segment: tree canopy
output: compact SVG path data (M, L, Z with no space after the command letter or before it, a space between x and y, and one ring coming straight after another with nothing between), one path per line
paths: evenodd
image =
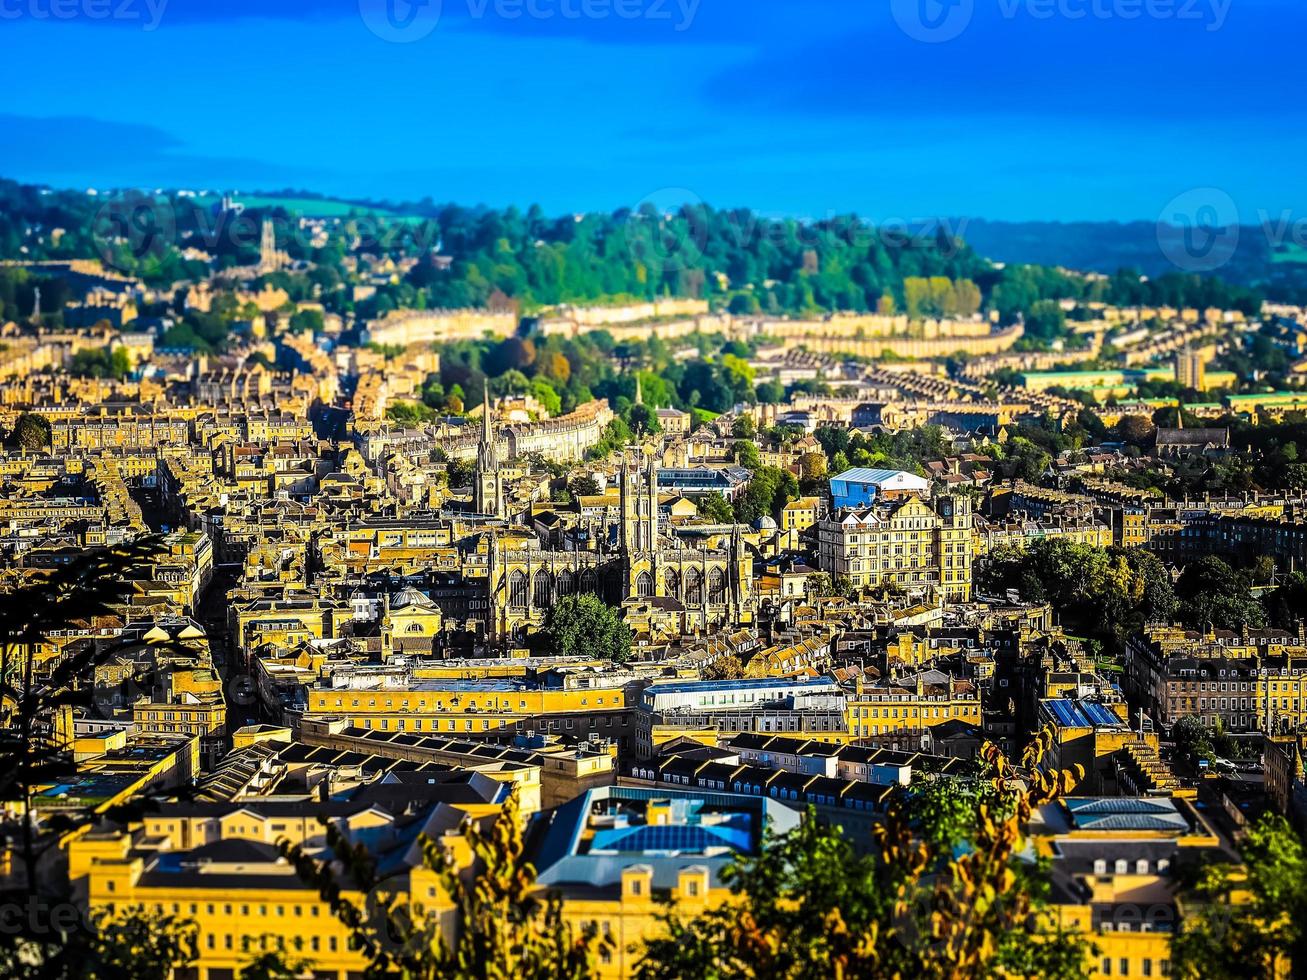
M1265 816L1251 827L1239 848L1242 865L1209 864L1181 869L1186 914L1171 948L1176 975L1187 980L1270 980L1289 975L1296 976L1307 959L1307 854L1302 840L1282 817Z
M989 768L984 778L960 790L933 783L893 810L875 832L875 845L867 854L813 815L785 836L771 837L758 855L740 858L722 874L735 899L690 918L668 911L665 936L650 941L636 974L642 980L680 980L685 977L748 978L912 977L967 980L1001 976L1078 979L1084 975L1089 946L1073 936L1041 934L1031 928L1045 902L1041 871L1024 868L1019 859L1032 809L1073 787L1073 773L1047 774L1032 768L1029 789L1019 786L1008 761L990 744L983 752ZM1024 760L1030 766L1042 758L1053 736L1043 732Z
M1027 549L997 548L977 569L977 587L983 594L1000 595L1014 589L1027 601L1051 603L1070 627L1117 645L1148 622L1171 620L1178 603L1166 568L1156 556L1143 549L1101 548L1054 538L1033 542Z
M593 595L572 595L562 597L549 609L541 636L550 653L558 656L610 660L620 663L629 660L632 654L632 632L618 611Z

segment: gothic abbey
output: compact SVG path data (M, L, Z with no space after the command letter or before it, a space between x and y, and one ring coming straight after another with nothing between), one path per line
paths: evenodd
M507 522L506 494L487 397L477 460L473 506L482 515L505 523L491 530L488 559L489 633L492 639L513 640L541 626L551 605L562 596L590 592L623 609L635 633L651 636L704 635L756 621L753 581L753 561L740 527L690 527L675 530L661 522L657 457L636 449L619 466L619 520L616 528L603 521L589 527L579 520L566 537L562 548L543 549L538 535Z

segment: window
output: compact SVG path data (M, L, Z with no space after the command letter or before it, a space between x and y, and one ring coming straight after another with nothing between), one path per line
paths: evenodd
M636 588L636 593L638 597L643 599L650 598L654 595L654 581L652 576L648 572L643 572L637 577Z
M685 605L690 606L701 606L703 602L703 589L702 576L697 568L693 568L686 574L685 583Z
M547 571L541 570L535 577L533 596L535 606L543 609L551 606L553 599L553 585L551 577Z
M710 581L709 598L710 604L717 605L724 604L726 600L726 585L725 576L721 569L713 569L710 574Z
M520 571L515 571L510 577L509 588L510 608L517 609L525 609L527 605L527 582L525 574Z

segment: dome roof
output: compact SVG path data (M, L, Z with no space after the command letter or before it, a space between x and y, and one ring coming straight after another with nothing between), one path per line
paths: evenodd
M415 605L422 606L427 606L431 605L429 598L424 594L413 588L409 587L402 590L395 595L391 602L391 609L400 609Z
M760 530L775 530L779 527L777 523L771 516L765 515L755 520L754 525L755 529Z

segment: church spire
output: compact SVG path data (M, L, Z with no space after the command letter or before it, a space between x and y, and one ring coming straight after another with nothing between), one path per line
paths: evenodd
M478 513L504 518L504 493L503 480L499 470L499 461L491 416L491 405L487 382L483 388L483 404L482 431L477 454L477 468L474 505Z
M642 386L640 374L637 370L635 373L635 404L643 406Z

